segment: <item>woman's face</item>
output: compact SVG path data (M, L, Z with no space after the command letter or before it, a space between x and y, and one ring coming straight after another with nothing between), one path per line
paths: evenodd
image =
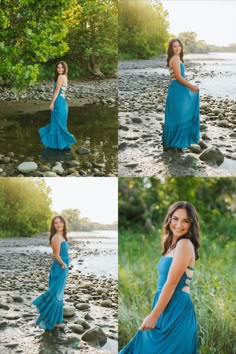
M60 218L56 218L54 221L54 227L57 232L63 232L64 228L64 224Z
M177 41L175 41L172 46L173 53L176 55L180 55L182 48L179 42Z
M169 226L171 231L172 231L174 237L177 238L178 238L184 235L188 232L191 225L191 223L186 210L184 209L177 209L172 215L171 221Z
M64 69L62 64L61 63L57 65L57 72L59 75L64 74Z

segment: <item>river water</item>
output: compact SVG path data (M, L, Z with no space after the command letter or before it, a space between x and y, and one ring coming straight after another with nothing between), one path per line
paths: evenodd
M197 79L195 76L195 80L200 81L199 85L200 87L201 94L208 94L216 97L223 98L227 97L231 99L236 99L236 53L211 53L207 54L188 54L184 56L186 62L190 61L195 64L196 69L199 69L199 76L197 73Z

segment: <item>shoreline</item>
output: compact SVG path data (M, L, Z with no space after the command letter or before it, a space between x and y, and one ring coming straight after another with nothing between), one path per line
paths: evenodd
M0 262L2 271L0 291L1 295L0 309L1 317L0 325L1 349L7 354L11 352L11 348L16 348L20 351L28 354L39 353L43 346L47 348L49 343L44 331L34 325L37 315L37 311L31 304L32 300L47 289L48 275L52 260L52 254L37 250L40 245L48 246L48 240L44 235L30 238L0 239L1 250L0 255ZM118 299L117 286L117 280L83 273L77 270L73 270L73 260L78 258L79 251L79 260L85 256L86 250L85 245L81 241L78 248L73 240L69 240L70 246L70 270L65 290L64 305L64 325L63 330L56 329L51 331L58 351L65 350L70 354L74 353L73 348L77 348L83 353L116 353L117 339L117 305ZM81 339L88 330L96 331L95 327L100 327L100 340L106 338L107 342L104 347L97 349L88 341ZM35 250L30 252L26 249L28 245L34 246ZM17 246L23 248L16 251ZM11 335L15 333L14 339ZM49 341L53 339L50 335ZM91 253L95 252L90 249Z
M120 61L119 83L119 176L157 176L161 177L180 176L200 176L205 177L236 176L236 151L235 147L236 127L236 101L228 98L221 99L208 95L200 95L201 105L200 111L201 131L201 139L199 143L192 146L179 154L173 151L163 152L161 138L164 114L165 99L170 78L161 72L166 64L164 58L158 58L154 60ZM193 82L199 73L196 69L196 64L186 60L186 69L187 79ZM199 157L206 149L210 149L210 158L203 160ZM225 161L220 168L218 159L222 163L222 159Z

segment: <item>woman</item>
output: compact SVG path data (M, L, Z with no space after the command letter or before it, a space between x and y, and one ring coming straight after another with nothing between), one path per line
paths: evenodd
M68 105L65 98L65 94L67 89L68 81L67 75L68 71L67 63L61 61L56 64L55 70L55 74L54 91L52 101L50 106L51 114L51 120L50 124L46 126L39 129L39 134L43 145L49 148L57 149L62 150L66 149L70 149L72 144L77 143L73 135L71 135L67 129Z
M60 325L63 321L63 300L64 290L68 273L69 259L68 251L67 234L66 223L63 217L57 216L52 219L49 239L55 259L52 264L49 276L49 285L48 290L33 301L33 304L38 308L39 316L36 322L40 328L47 330L51 330L55 327Z
M195 85L192 84L185 79L185 72L183 56L183 45L179 39L173 39L169 42L167 62L170 72L170 83L167 96L165 108L165 115L164 128L162 138L164 150L170 148L188 148L192 143L197 143L200 137L200 125L199 102L199 88Z
M195 209L190 203L181 201L172 205L169 209L164 221L163 227L162 256L158 264L158 268L159 276L157 290L154 299L151 313L144 320L136 334L119 354L194 354L198 353L197 332L197 325L194 308L191 300L189 287L193 274L195 260L199 258L198 254L199 242L199 226L197 213Z

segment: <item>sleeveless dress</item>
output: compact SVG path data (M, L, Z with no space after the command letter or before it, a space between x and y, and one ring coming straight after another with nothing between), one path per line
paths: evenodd
M67 269L62 269L60 264L55 260L53 262L51 266L49 277L49 281L48 290L34 300L31 304L35 305L39 313L39 316L36 322L39 327L46 330L52 330L56 324L61 324L63 321L63 302L64 290L68 273L69 262L69 258L68 251L69 247L67 242L63 241L60 246L60 256L65 264L67 264Z
M73 135L69 133L67 129L68 105L65 96L66 91L67 87L65 86L61 86L59 93L54 103L54 108L51 112L51 119L50 124L46 126L39 129L39 134L43 145L49 148L61 150L66 149L70 149L72 144L77 143ZM54 83L54 91L56 86L56 83Z
M120 354L198 354L197 323L194 309L190 294L186 292L182 291L183 287L190 285L186 283L187 278L190 282L191 278L185 272L181 278L169 303L159 318L154 329L144 330L138 330L134 337L131 340L120 352ZM166 256L162 256L158 264L158 268L159 276L157 290L153 302L152 309L155 307L163 287L167 279L168 274L173 258ZM193 268L188 267L192 272Z
M174 78L173 73L170 68L171 80L168 90L165 108L165 114L164 127L162 137L163 146L173 148L186 148L193 144L198 142L200 138L200 124L199 91L194 92ZM183 63L180 63L181 76L185 79L185 68Z

